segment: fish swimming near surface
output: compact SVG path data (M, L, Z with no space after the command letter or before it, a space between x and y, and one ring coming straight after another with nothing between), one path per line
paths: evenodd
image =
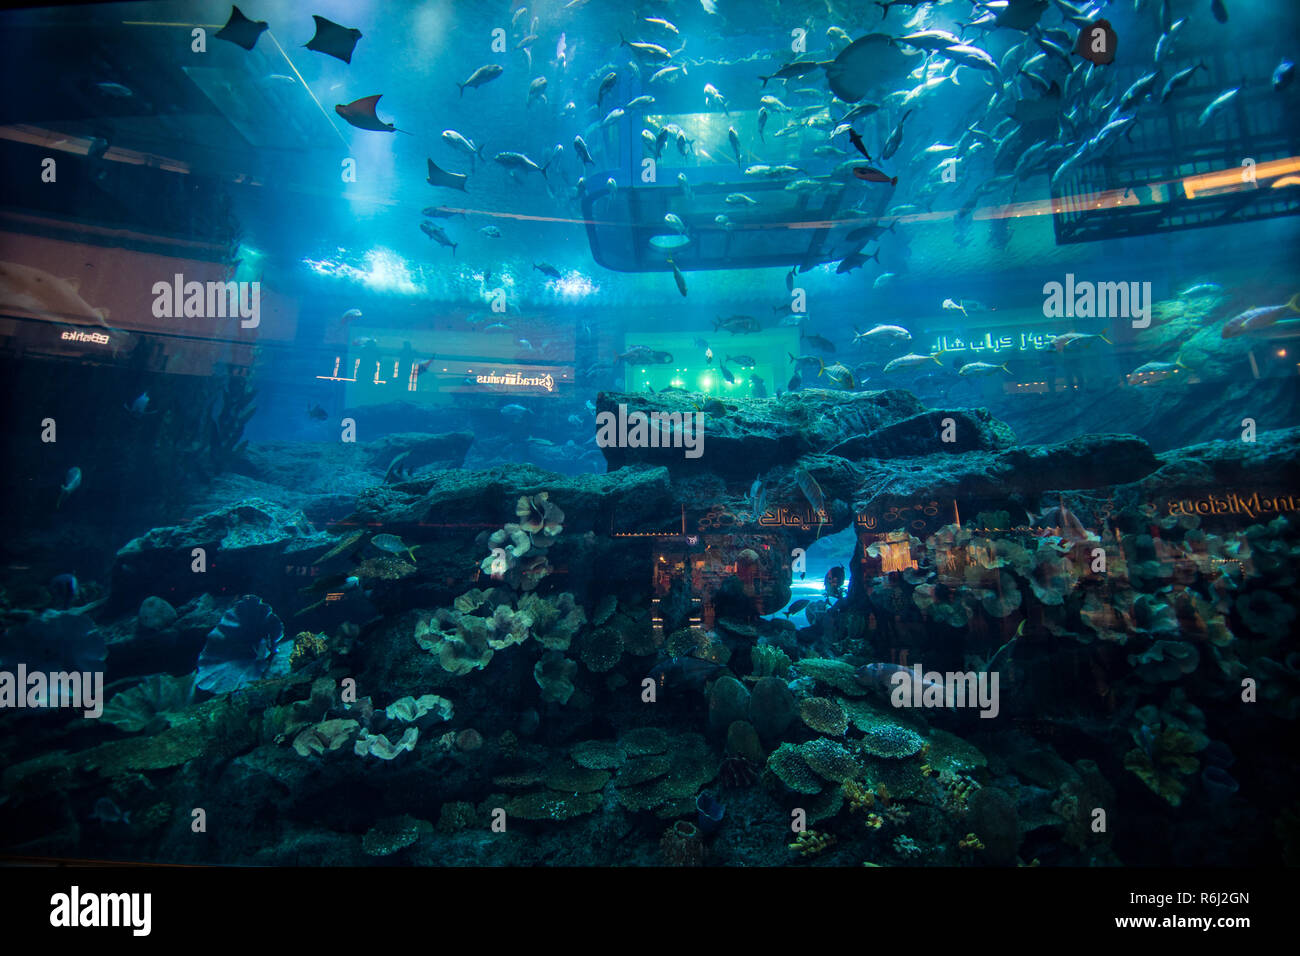
M989 363L978 362L964 364L958 371L958 375L962 377L981 377L993 374L999 371L1004 371L1011 374L1009 369L1006 364L997 365Z
M713 320L714 331L725 330L732 334L746 334L759 332L761 327L759 322L756 318L746 315L734 315L724 318L718 317Z
M862 267L868 261L875 261L879 264L879 249L869 256L864 254L859 250L849 254L842 259L837 266L836 270L836 274L844 274L850 272L854 269Z
M548 84L547 78L543 75L532 80L529 87L526 107L530 107L533 101L540 99L542 102L546 102L545 90Z
M475 144L461 133L453 129L448 129L441 132L441 138L454 148L470 156L472 165L476 157L483 160L483 147Z
M1074 332L1066 333L1055 337L1050 341L1054 348L1059 352L1080 350L1089 348L1098 341L1103 342L1108 345L1112 344L1111 340L1105 336L1107 329L1098 334L1089 334Z
M889 325L878 325L866 332L860 332L855 325L853 344L866 344L870 345L882 343L905 343L911 341L911 333L906 329L899 326Z
M225 25L214 36L232 43L248 51L252 50L261 34L268 28L268 23L264 21L253 21L243 14L237 6L232 6L232 11Z
M762 80L762 88L765 88L768 82L773 79L786 80L802 77L819 69L824 68L825 64L818 61L806 60L804 61L796 61L785 64L769 75L759 75L758 79Z
M1204 127L1226 106L1236 98L1240 88L1234 88L1221 94L1204 109L1198 118L1197 124L1198 128Z
M890 159L897 151L901 144L904 122L913 110L909 108L900 119L897 125L891 133L883 146L880 154L882 159Z
M646 346L633 346L626 352L616 356L617 361L627 362L631 364L670 364L673 360L673 353L652 349Z
M511 151L498 152L493 158L493 160L513 172L518 170L539 172L543 177L547 178L547 169L550 164L551 160L540 166L524 154Z
M550 278L557 280L561 278L561 274L557 268L545 262L533 264L534 270L541 272Z
M668 259L667 261L672 270L675 283L681 295L686 298L688 292L686 283L682 273L676 264L672 259Z
M82 472L79 467L73 466L68 471L64 481L60 488L60 494L56 504L56 511L61 505L66 498L80 487L82 482Z
M315 35L304 45L307 49L329 55L349 64L357 43L363 35L359 29L345 27L318 15L313 15L316 29Z
M1260 307L1246 311L1228 320L1221 329L1221 338L1226 339L1265 329L1275 324L1289 313L1300 312L1300 293L1296 293L1287 303L1281 305Z
M1208 69L1203 61L1177 73L1169 79L1163 88L1157 102L1164 104L1168 99L1173 91L1185 85L1198 69Z
M376 107L383 94L375 94L349 103L335 105L336 113L352 126L364 130L388 132L401 132L411 136L407 131L397 129L394 124L382 122L377 116Z
M423 222L419 225L421 230L427 236L441 245L445 247L450 247L454 256L458 243L453 242L447 235L443 229L436 225L430 222Z
M716 103L722 108L724 115L729 116L727 99L711 84L706 84L703 91L705 96L705 104Z
M599 108L604 96L613 89L618 80L618 74L611 71L603 77L597 91L597 108Z
M628 41L620 35L620 46L628 46L640 58L654 62L665 62L671 59L673 54L665 48L657 44L641 42Z
M886 373L897 370L921 367L932 361L942 366L941 356L946 353L940 352L932 354L908 354L895 359L886 364L882 372Z
M879 170L873 167L855 166L853 169L854 176L860 180L881 183L886 183L892 186L896 186L898 182L898 176L891 177Z
M815 366L820 369L823 365L822 359L817 356L811 355L806 355L796 356L791 353L787 353L791 363L796 365L796 368L811 367Z
M465 88L477 88L499 77L503 71L503 67L497 64L489 64L479 68L463 83L456 83L460 90L460 94L463 98Z
M734 127L728 127L728 141L734 153L738 165L743 165L741 158L742 154L738 135Z

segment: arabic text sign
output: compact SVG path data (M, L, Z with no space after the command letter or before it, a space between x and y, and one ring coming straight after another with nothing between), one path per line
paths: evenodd
M991 332L986 332L982 336L978 333L971 333L969 337L963 338L957 335L939 335L931 348L931 352L945 352L949 353L990 351L997 353L1008 350L1017 351L1041 351L1053 348L1053 341L1060 333L1022 331L1017 333L1002 333L996 336Z

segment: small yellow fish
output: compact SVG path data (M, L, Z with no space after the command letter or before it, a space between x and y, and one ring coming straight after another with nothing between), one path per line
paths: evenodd
M406 545L399 536L385 533L374 536L370 543L381 550L391 554L401 554L404 550L414 564L416 562L413 554L414 548Z

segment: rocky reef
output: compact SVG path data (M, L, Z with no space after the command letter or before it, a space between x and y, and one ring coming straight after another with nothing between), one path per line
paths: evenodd
M469 435L398 433L364 446L247 445L185 518L122 543L88 604L63 608L34 589L5 593L0 665L11 668L37 639L67 649L48 665L104 668L103 716L6 711L0 736L0 842L12 851L190 862L275 864L1082 865L1275 862L1297 854L1294 721L1300 713L1300 660L1295 649L1300 524L1290 483L1300 462L1300 430L1262 430L1254 440L1159 448L1135 434L1101 433L1029 445L986 409L926 409L907 391L848 393L810 389L777 398L696 405L689 395L601 394L597 409L704 415L704 455L692 460L678 448L606 448L607 474L562 475L529 465L464 470ZM845 575L795 607L803 560L833 540ZM998 675L998 700L958 707L942 674ZM917 680L915 706L898 706L893 676L917 663L942 678ZM199 840L190 825L200 806L210 822Z

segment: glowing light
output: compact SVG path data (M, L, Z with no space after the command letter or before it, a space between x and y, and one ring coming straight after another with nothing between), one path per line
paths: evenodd
M1255 181L1243 181L1241 167L1230 167L1222 171L1187 177L1182 180L1185 193L1188 199L1194 198L1199 193L1214 191L1233 191L1245 188L1255 188ZM1292 173L1300 172L1300 159L1290 157L1257 164L1253 170L1255 180L1282 177Z
M1284 349L1279 349L1276 353L1278 357L1286 357L1287 353L1286 349L1282 348Z
M424 284L415 282L410 268L405 259L390 250L381 247L365 252L360 266L345 261L346 250L340 249L337 256L318 260L305 258L301 261L318 274L340 278L360 283L378 291L411 295L427 293Z
M548 281L546 287L554 291L565 301L574 301L584 299L598 292L600 288L587 277L576 271L571 271L560 279Z

